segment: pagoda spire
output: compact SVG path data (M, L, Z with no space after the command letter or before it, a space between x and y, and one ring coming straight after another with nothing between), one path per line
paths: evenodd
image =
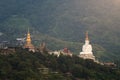
M86 32L86 36L85 40L89 41L88 32L87 30Z
M28 30L26 39L26 43L31 44L31 36L29 31L29 27Z
M30 33L29 28L28 26L28 33Z
M32 44L31 41L32 43L31 38L30 32L28 27L28 30L26 38L26 45L25 43L24 48L28 48L30 50L28 51L32 51L35 52L35 48Z

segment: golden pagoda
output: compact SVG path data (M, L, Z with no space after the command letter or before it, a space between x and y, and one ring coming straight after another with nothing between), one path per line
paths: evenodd
M27 38L26 36L26 42L24 46L24 48L30 49L28 50L31 51L35 52L35 47L32 45L31 40L31 36L28 28Z

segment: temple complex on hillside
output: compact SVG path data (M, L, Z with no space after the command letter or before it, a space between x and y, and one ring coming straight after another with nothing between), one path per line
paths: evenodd
M31 36L28 28L27 38L26 36L26 42L24 46L24 48L28 49L30 51L35 52L35 48L31 42Z
M67 56L71 56L72 58L72 53L71 52L68 48L64 48L64 49L56 51L50 52L48 53L51 54L57 55L58 58L61 54Z
M82 48L82 52L80 52L79 57L83 58L84 59L91 59L95 61L95 56L93 54L92 50L92 46L89 42L91 41L89 41L88 32L86 32L86 36L85 43Z

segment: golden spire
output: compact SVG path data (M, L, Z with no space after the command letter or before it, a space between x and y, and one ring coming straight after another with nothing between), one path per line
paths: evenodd
M29 31L29 27L28 29L28 33L31 33Z
M32 44L31 41L31 36L29 31L29 27L28 30L26 40L26 45L25 43L24 48L28 48L30 52L31 51L35 52L35 48Z
M26 43L30 44L31 42L31 36L29 31L29 27L28 29L27 38L26 39Z
M86 35L86 40L88 40L89 42L88 32L87 30Z

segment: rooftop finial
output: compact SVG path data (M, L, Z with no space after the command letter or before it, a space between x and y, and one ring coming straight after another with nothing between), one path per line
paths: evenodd
M29 26L28 28L28 34L29 32Z
M89 40L88 33L88 31L86 31L86 40Z

